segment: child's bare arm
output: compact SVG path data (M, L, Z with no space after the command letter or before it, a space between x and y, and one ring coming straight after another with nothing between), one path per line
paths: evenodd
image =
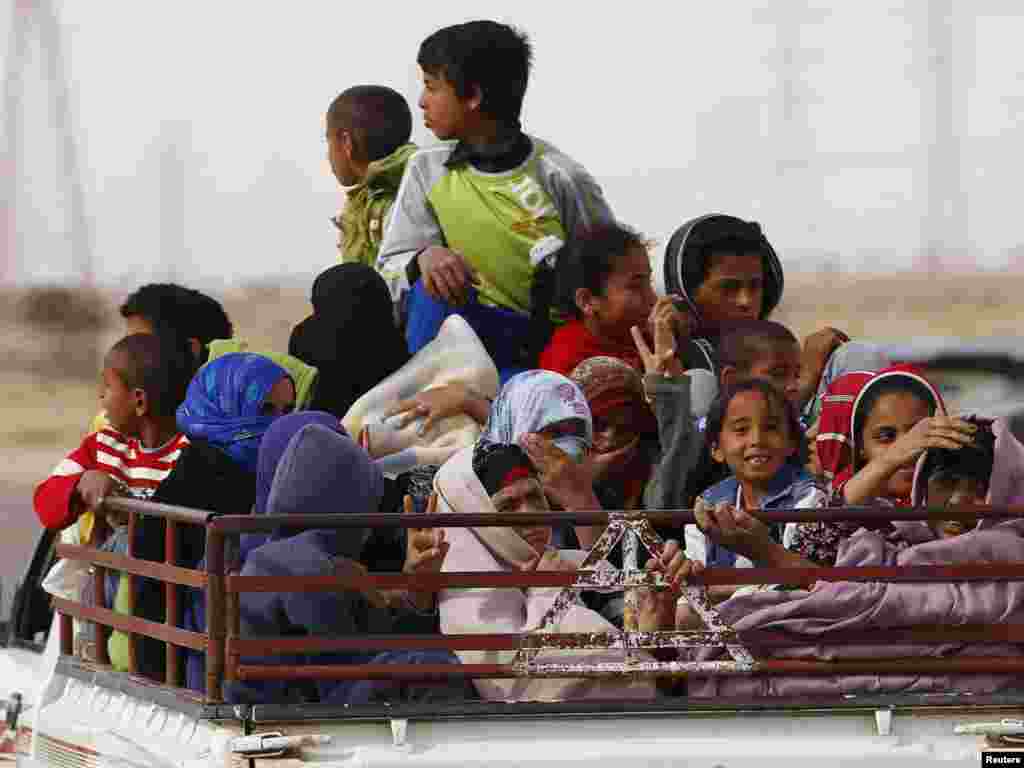
M843 344L850 341L849 337L843 332L833 328L827 327L805 338L801 361L801 371L799 389L800 405L806 404L817 391L821 377L832 353Z
M962 419L943 416L936 416L923 419L888 447L886 451L859 470L843 487L843 498L848 505L861 504L882 495L890 477L902 468L913 466L922 453L929 448L940 448L955 450L972 443L976 427Z

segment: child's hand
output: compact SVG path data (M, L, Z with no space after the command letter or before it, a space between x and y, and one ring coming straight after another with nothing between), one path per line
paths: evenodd
M716 543L755 561L759 560L763 547L772 543L770 528L749 513L725 502L712 506L699 497L693 507L698 527L707 537Z
M593 490L594 474L592 462L589 458L579 464L555 445L551 440L539 434L531 433L520 438L520 445L527 454L538 474L538 478L546 497L568 511L601 509Z
M407 549L403 573L409 574L428 573L439 573L450 547L449 543L445 541L445 529L437 528L423 529L409 528L407 532ZM429 610L432 603L432 591L412 591L411 598L421 610ZM425 512L429 514L435 514L437 505L437 493L431 493ZM406 495L403 502L405 514L413 514L415 510L412 497Z
M679 297L675 296L659 297L649 315L648 326L657 348L660 333L663 346L672 345L691 336L696 324L694 317L689 311L680 310L678 305Z
M429 389L412 398L401 401L389 408L384 415L385 419L401 416L394 425L396 429L402 429L418 418L422 418L423 422L417 431L419 435L427 434L436 423L447 417L467 413L468 403L475 397L469 388L460 383L452 383Z
M475 280L475 272L461 255L447 248L439 246L432 246L421 252L417 257L424 289L430 297L444 301L452 305L459 306L466 302L469 285Z
M912 466L923 452L930 448L939 448L953 450L972 445L977 426L958 417L935 416L923 419L898 439L892 443L881 457L887 467L895 471L901 468Z
M800 392L801 403L806 403L816 392L822 375L830 357L837 348L850 341L848 335L841 331L830 327L827 327L805 337L801 359Z
M650 572L661 572L671 586L667 589L656 590L648 588L639 590L639 631L656 631L670 629L676 625L676 604L683 585L705 568L702 563L688 559L676 540L668 540L660 556L649 560L645 569Z
M368 574L368 570L362 563L346 557L339 556L333 558L333 575L341 577L347 577L364 576ZM357 589L373 607L384 608L390 604L389 594L370 586Z
M665 334L660 334L661 342L656 341L654 353L647 344L639 327L633 325L631 332L634 342L643 362L646 374L676 377L684 375L685 371L676 356L676 350L674 342L666 346Z
M577 570L577 565L561 556L556 549L546 549L543 553L538 553L534 556L522 566L522 570L528 572L534 571L541 572L571 572Z
M98 470L87 470L80 478L75 489L75 499L86 510L98 511L104 500L109 497L126 495L124 484L112 476ZM116 525L126 522L117 516L104 516L110 518L109 522Z
M83 473L77 484L75 491L79 499L87 509L94 509L100 505L107 496L114 495L119 483L110 474L97 470L88 470Z
M640 437L638 436L624 446L606 453L594 453L592 461L595 482L599 482L621 470L633 459L640 443Z

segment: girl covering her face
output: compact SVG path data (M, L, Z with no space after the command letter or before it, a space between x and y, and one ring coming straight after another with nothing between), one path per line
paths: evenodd
M648 437L652 443L657 440L657 423L651 410L644 397L643 386L639 373L621 360L609 357L591 357L579 364L569 376L581 389L590 407L594 425L594 451L597 462L604 456L612 463L599 481L602 501L609 502L613 507L633 508L639 501L652 470L650 450L640 442Z

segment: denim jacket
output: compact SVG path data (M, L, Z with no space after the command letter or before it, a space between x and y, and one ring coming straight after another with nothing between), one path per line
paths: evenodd
M815 505L825 498L825 494L815 478L802 468L787 462L774 476L760 506L764 509L790 509ZM706 504L715 505L723 502L736 503L740 493L740 485L735 476L731 476L708 489L700 496ZM735 567L737 559L736 553L705 538L706 556L705 564L710 567ZM771 524L772 537L781 544L783 524Z

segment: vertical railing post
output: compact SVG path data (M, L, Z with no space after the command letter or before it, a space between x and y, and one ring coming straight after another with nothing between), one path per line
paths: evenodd
M119 585L122 579L127 582L127 614L132 616L136 615L135 597L137 583L135 574L119 574ZM129 673L138 675L138 638L133 632L127 632ZM129 512L128 519L128 538L127 553L129 558L134 558L137 526L137 514L134 510Z
M622 539L622 553L623 573L632 575L638 572L638 549L639 539L632 527L628 526ZM624 630L629 631L637 631L639 627L638 622L639 616L638 593L637 588L626 588L624 592Z
M206 658L206 698L211 703L222 701L222 685L224 666L226 631L225 600L225 538L223 533L215 528L216 520L207 524L206 533L207 584L206 589L206 619L208 643Z
M234 641L240 637L240 594L232 590L226 590L225 595L226 599L225 606L227 617L227 635L224 679L231 681L235 680L236 672L239 662L239 655L234 648L228 649L227 646L232 646Z
M164 584L165 594L165 625L172 627L179 627L181 623L179 596L180 592L178 585L168 582ZM165 642L165 672L166 684L176 687L181 685L180 662L180 651L178 647L169 642ZM173 566L177 565L177 538L178 524L168 518L165 529L165 563Z
M100 622L93 622L94 628L96 663L106 666L110 664L108 649L109 628ZM106 603L106 569L98 564L94 566L93 579L93 589L95 597L96 607L104 607Z
M59 613L59 632L60 650L62 656L74 656L74 623L73 618L70 614Z

